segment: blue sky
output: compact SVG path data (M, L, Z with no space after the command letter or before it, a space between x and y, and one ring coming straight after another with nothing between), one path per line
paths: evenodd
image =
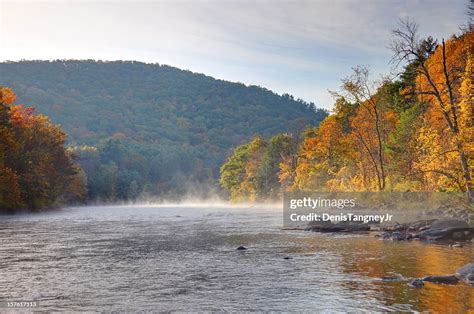
M263 86L280 94L286 92L304 100L315 102L320 107L331 108L333 101L327 90L338 90L340 79L350 74L351 68L357 65L370 65L374 79L390 73L389 61L391 54L388 48L391 30L396 27L400 18L411 17L419 23L421 35L430 34L437 38L446 37L458 32L458 27L466 21L465 11L467 0L365 0L357 1L343 0L283 1L279 0L239 1L108 1L0 1L0 60L39 59L69 59L136 60L146 62L156 62L207 74L217 78Z

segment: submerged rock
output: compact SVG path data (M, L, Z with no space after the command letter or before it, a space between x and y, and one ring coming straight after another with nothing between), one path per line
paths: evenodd
M249 250L247 248L243 246L239 246L236 250L242 251L247 250Z
M323 222L319 223L314 223L309 225L304 231L323 232L329 233L336 232L363 232L370 231L370 227L368 224L360 223L338 222L339 223Z
M400 274L394 274L392 273L382 277L382 281L387 282L397 282L407 280Z

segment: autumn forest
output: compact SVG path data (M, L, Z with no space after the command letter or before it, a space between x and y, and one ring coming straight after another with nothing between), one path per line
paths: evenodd
M263 201L280 198L285 191L462 191L473 198L474 138L473 47L474 33L470 27L448 39L419 38L417 24L407 19L393 33L391 63L397 74L375 79L368 66L355 66L351 76L342 79L339 90L331 91L335 101L331 114L313 104L285 95L280 96L260 87L226 82L171 67L130 62L103 62L74 60L5 62L0 64L0 179L0 207L3 211L36 210L69 203L132 201L153 197L176 198L190 192L202 197L216 194L234 201Z
M431 37L419 40L416 23L406 19L393 34L391 48L393 55L392 63L401 73L395 77L386 77L374 82L368 67L354 67L352 75L343 79L339 91L331 91L335 99L334 110L319 126L307 129L300 135L280 134L267 141L259 136L236 148L233 154L221 168L220 183L234 200L263 200L285 191L465 191L469 198L473 197L474 137L473 49L474 31L465 30L461 35L439 42Z

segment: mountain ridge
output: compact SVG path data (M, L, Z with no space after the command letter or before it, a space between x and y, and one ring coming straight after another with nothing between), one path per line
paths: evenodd
M19 101L49 116L54 123L60 124L69 136L68 143L75 146L87 145L97 147L102 154L107 141L119 141L122 151L122 160L108 154L110 161L126 171L140 166L130 166L130 159L136 158L137 154L146 159L144 170L137 169L137 173L145 176L167 173L162 179L171 179L172 175L169 169L177 168L184 176L194 175L196 168L204 167L199 171L210 175L201 174L196 177L210 176L215 179L220 165L235 146L244 143L257 133L267 138L278 133L298 134L307 127L316 126L327 114L326 110L319 109L312 103L296 100L288 94L279 95L263 87L228 81L166 65L129 61L58 60L49 61L0 61L0 84L14 89ZM147 169L157 162L164 168L158 171ZM107 159L99 162L105 164Z

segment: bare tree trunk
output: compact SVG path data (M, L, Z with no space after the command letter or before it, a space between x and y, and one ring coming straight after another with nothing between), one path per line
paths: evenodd
M469 202L471 202L474 200L474 196L472 183L472 179L470 174L469 167L467 162L467 158L461 144L458 141L459 149L460 159L463 171L463 173L466 183L466 194Z
M385 171L384 167L383 150L383 146L382 135L380 131L380 123L379 119L380 119L377 108L377 104L374 104L375 117L376 119L375 121L376 129L378 144L378 156L380 167L380 181L379 188L381 191L385 189Z
M377 183L379 191L382 191L383 189L383 185L381 175L377 162L372 153L372 152L367 144L364 140L362 136L358 130L357 131L356 135L357 134L360 141L363 145L364 147L367 151L369 155L371 161L374 167L377 178Z

